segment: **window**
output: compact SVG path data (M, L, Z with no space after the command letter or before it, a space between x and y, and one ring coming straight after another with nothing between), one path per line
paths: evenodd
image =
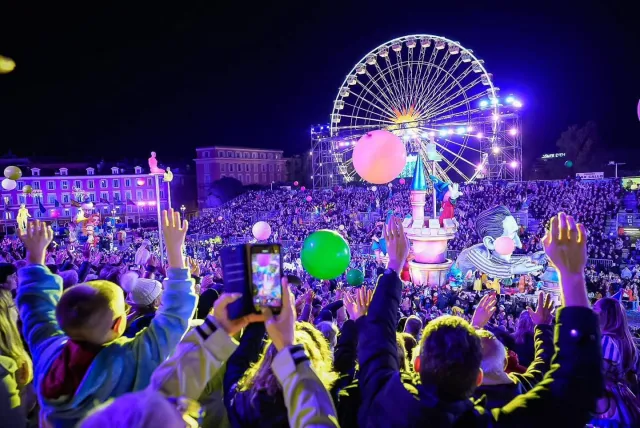
M253 172L258 172L258 164L254 164L253 167Z
M68 169L66 168L60 168L59 171L60 175L63 176L67 176L68 174Z
M266 182L266 174L264 173L262 173L262 182Z
M136 193L136 200L138 201L142 201L143 199L143 191L141 190L137 190Z
M251 181L251 176L250 174L246 174L245 176L245 180L246 184L249 184Z
M3 195L2 198L2 203L7 205L11 205L12 203L12 199L11 195Z
M221 172L226 172L226 164L221 164Z
M164 199L165 195L164 194L164 190L160 189L160 192L159 193L160 199Z
M95 184L94 180L88 180L87 183L87 187L90 189L94 189L95 185Z
M113 175L117 175L119 172L119 167L115 166L111 168L112 173Z
M33 168L31 169L32 175L33 176L40 176L40 169L38 168Z
M87 175L94 175L95 171L95 169L91 167L90 167L86 169L87 173Z
M218 153L218 157L224 158L225 156L225 155L224 151L219 151Z
M70 217L70 210L68 209L64 209L64 215L68 217L69 215Z
M277 172L281 172L281 165L277 165Z
M40 190L41 188L40 186L40 182L38 181L34 181L32 184L32 188L36 190Z
M37 218L41 218L42 216L42 214L40 210L34 210L34 216Z
M204 151L203 153L203 157L206 158L210 158L210 152L208 151Z
M147 186L151 187L152 186L154 185L153 178L147 178Z
M115 202L119 202L121 199L121 195L119 191L114 191L113 194L113 199Z
M273 169L273 164L269 164L268 166L269 172L273 172L274 168Z
M261 172L264 172L262 173L266 172L266 166L265 164L261 164Z
M138 166L137 166L134 168L135 174L141 174L142 172L142 167Z
M244 154L243 152L243 158L247 159L248 157L249 159L249 154L245 152Z
M129 179L125 179L125 187L131 187L131 180Z
M205 174L204 177L204 181L207 185L208 184L211 182L211 178L210 174Z
M22 194L19 194L18 197L18 203L21 204L26 204L26 195Z
M132 198L132 191L130 190L126 190L125 193L125 197L127 200L131 200Z
M64 190L68 190L69 186L69 182L67 180L63 180L62 182L61 180L61 189Z
M245 164L245 172L250 172L250 166L249 164Z
M257 183L258 181L258 174L255 174L253 175L254 179L254 183Z
M234 172L235 168L234 169L234 164L229 164L229 172Z
M79 189L82 188L81 181L79 180L74 180L74 187Z
M95 193L89 193L88 196L89 196L89 200L92 202L96 202L95 197Z
M42 197L40 196L35 196L34 198L33 196L33 201L35 205L39 205L42 201ZM38 211L39 213L39 210Z
M47 203L50 204L54 205L56 201L56 195L54 194L48 194L47 199Z
M20 181L18 181L17 184L17 190L20 191L22 190L25 184L24 182Z
M112 180L112 187L115 188L119 188L119 179L116 179Z
M155 200L155 195L153 190L147 190L147 196L148 200Z
M133 207L131 205L127 205L127 212L130 213L133 211Z
M100 188L103 189L107 188L108 187L107 182L107 180L105 179L101 179L100 182Z
M204 172L205 174L209 174L210 172L210 165L209 163L205 163L203 167L204 168Z
M103 200L109 201L109 196L108 192L101 192L100 194L100 198Z
M254 153L252 153L252 159L257 159L257 155L254 151Z
M228 151L225 153L227 153L227 157L231 158L232 156L233 158L232 152Z
M268 154L268 159L273 159L273 154L271 153Z
M241 158L241 153L240 152L236 152L236 158Z
M70 194L66 193L62 195L62 202L63 204L67 204L70 203Z
M260 153L260 159L265 159L265 154L264 153Z

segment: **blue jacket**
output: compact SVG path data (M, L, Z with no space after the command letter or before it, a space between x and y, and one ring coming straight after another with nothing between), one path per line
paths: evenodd
M358 347L358 357L360 365L360 386L362 401L359 412L359 427L425 427L429 426L445 428L474 427L584 427L603 389L603 379L601 371L600 338L598 320L591 309L580 307L565 307L558 310L554 342L556 352L551 361L551 368L540 383L530 391L517 397L504 407L491 409L469 399L454 401L444 401L438 395L434 385L421 384L419 379L402 379L399 372L395 334L397 323L397 309L400 303L402 283L394 273L380 276L367 315L356 320L359 334Z
M38 390L39 401L46 418L55 427L73 427L95 406L126 393L143 389L149 384L151 375L157 366L166 359L179 343L187 330L189 321L193 315L196 303L196 297L188 269L169 269L160 307L149 327L133 338L121 337L105 346L94 359L74 396L65 400L49 400L41 396L42 391ZM41 265L32 265L19 270L19 287L17 298L24 334L33 357L35 377L34 384L39 386L52 364L59 356L68 338L58 325L55 314L55 308L62 294L62 279Z

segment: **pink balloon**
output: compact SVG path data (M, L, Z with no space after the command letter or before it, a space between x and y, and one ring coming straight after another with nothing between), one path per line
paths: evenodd
M311 196L307 196L306 199L307 202L311 202L312 201L312 197Z
M257 262L260 267L265 267L269 266L271 261L271 257L270 254L258 254L257 257Z
M404 185L406 181L405 180L404 178L401 178L399 181L400 184L403 185Z
M356 171L364 180L374 184L385 184L396 178L402 171L406 164L407 158L406 147L400 138L388 131L384 130L376 130L367 133L358 141L353 151L353 164Z
M263 221L258 221L260 222L255 223L252 228L252 232L254 236L257 240L266 240L270 237L271 233L271 228L268 223Z
M302 186L300 190L303 191L307 190L306 189L305 186Z
M498 254L505 256L510 255L514 252L515 248L515 242L511 237L503 236L496 239L494 243L495 249Z
M294 183L294 186L298 186L299 182L298 184L298 181L294 181L293 185Z

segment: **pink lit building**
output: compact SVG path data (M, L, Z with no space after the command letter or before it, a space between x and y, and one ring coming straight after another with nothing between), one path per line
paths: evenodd
M240 181L245 185L257 184L266 186L272 183L279 183L287 180L287 160L283 156L283 150L268 150L238 147L218 146L196 148L196 168L198 203L200 209L211 206L209 191L210 184L223 177L231 177Z
M70 204L80 198L80 192L94 204L93 212L97 212L104 216L112 214L112 209L121 221L135 226L139 219L156 218L156 190L154 177L141 167L137 165L131 172L117 166L98 171L93 167L87 167L82 169L61 167L56 169L32 167L21 167L23 175L17 182L17 188L9 192L0 189L3 226L15 226L17 212L21 204L25 204L33 219L68 221L76 216L77 209ZM160 176L160 209L167 209L167 183L163 183ZM184 177L175 173L172 185L172 200L176 201L173 193L180 193L175 183L184 183ZM30 185L35 192L31 195L27 195L22 191L25 185ZM39 202L47 209L44 214L39 208ZM181 209L179 204L173 209Z

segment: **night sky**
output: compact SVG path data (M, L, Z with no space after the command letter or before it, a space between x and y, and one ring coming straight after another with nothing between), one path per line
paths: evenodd
M526 2L507 2L371 2L300 2L279 6L256 2L184 2L176 9L164 5L172 2L122 2L101 8L0 6L0 54L14 58L18 66L12 74L0 76L0 154L10 150L19 155L63 155L69 158L102 157L108 160L135 157L146 158L153 148L160 158L193 158L195 147L220 144L283 149L289 154L309 150L309 125L327 122L338 88L351 67L367 52L391 38L418 33L438 34L457 41L483 59L503 95L512 91L524 100L524 144L527 158L553 150L557 137L569 124L597 120L605 144L614 149L639 146L640 126L635 109L640 95L640 28L636 14L615 2Z

